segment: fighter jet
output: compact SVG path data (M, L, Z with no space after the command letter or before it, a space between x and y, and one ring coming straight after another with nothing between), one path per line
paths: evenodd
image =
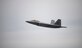
M37 20L25 21L28 23L39 26L51 28L67 28L65 26L61 26L61 19L58 19L56 22L53 20L52 19L50 24L40 22Z

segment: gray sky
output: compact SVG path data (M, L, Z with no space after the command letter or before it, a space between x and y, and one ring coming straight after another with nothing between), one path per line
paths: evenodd
M81 35L82 35L81 31L82 25L81 27L82 22L81 24L82 20L81 22L82 17L81 19L82 13L82 4L81 0L2 0L1 3L1 12L2 10L1 17L1 24L0 26L2 27L1 30L2 34L2 38L3 42L2 41L3 46L1 47L6 48L47 48L45 47L50 48L81 48L81 41L82 43L81 38L82 40ZM36 26L29 24L24 21L29 20L33 20L33 19L41 21L41 22L50 23L52 19L57 20L57 19L61 19L62 21L62 25L67 26L67 28L57 29L53 29L41 27Z

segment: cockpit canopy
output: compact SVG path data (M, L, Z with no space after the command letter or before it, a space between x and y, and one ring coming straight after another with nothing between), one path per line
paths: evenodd
M30 20L33 22L40 22L37 20Z

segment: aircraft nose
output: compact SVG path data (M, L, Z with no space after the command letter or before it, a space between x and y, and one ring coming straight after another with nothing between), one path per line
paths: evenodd
M28 23L32 23L30 21L26 21Z
M30 21L26 21L24 22L28 22Z

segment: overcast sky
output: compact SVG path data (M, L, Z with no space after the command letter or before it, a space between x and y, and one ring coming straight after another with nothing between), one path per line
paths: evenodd
M1 26L0 24L1 28L0 29L2 33L2 40L3 40L2 44L3 46L1 47L6 48L81 48L81 44L82 40L81 42L82 36L81 38L82 34L81 32L82 24L82 16L81 18L82 14L82 1L80 0L1 0L1 17L0 22L1 20ZM52 19L56 21L57 19L61 19L62 21L62 25L68 27L66 28L56 29L48 28L40 27L26 23L25 21L30 20L38 20L42 22L49 23L50 23Z

